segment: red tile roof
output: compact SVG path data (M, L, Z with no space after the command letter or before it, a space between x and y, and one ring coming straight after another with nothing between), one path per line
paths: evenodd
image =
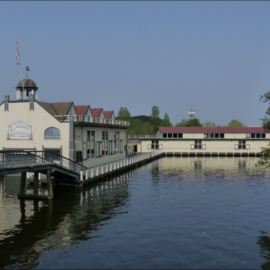
M88 106L74 106L75 108L75 113L78 115L85 115L85 113L86 113L88 108L90 107Z
M109 119L111 118L113 111L106 111L102 112L104 113L104 118Z
M159 130L163 133L265 133L265 132L264 128L260 127L159 127Z
M102 109L103 108L94 108L96 109L91 109L92 118L93 117L99 117L101 113Z

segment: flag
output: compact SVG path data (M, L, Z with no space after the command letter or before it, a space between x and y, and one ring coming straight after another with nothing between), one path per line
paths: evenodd
M16 56L16 60L18 66L19 63L19 50L17 45Z

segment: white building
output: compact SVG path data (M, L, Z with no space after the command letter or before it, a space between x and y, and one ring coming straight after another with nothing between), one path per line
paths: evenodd
M266 133L263 127L160 127L155 135L129 135L129 146L133 147L134 152L150 152L154 149L161 149L166 153L172 154L197 155L258 155L260 152L262 147L267 147L270 141L270 133Z
M9 96L5 96L5 100L0 105L0 115L1 119L0 126L0 144L1 150L26 150L45 151L45 156L47 151L52 151L67 158L74 160L89 168L94 166L119 160L125 158L127 154L127 129L129 126L129 122L116 120L113 111L103 111L103 109L91 109L90 105L84 106L75 106L73 102L51 103L38 101L38 88L33 80L26 78L24 81L24 90L20 81L16 88L17 92L17 100L10 100Z

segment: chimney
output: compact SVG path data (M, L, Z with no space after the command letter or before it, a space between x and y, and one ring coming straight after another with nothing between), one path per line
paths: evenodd
M9 95L6 95L4 99L4 104L5 102L4 107L4 111L9 111Z
M29 92L29 97L30 107L30 111L33 110L34 112L34 107L35 95L34 94L30 94Z

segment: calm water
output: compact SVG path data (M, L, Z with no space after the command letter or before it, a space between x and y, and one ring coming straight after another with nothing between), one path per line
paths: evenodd
M13 268L161 268L270 268L270 171L259 170L254 168L255 158L170 158L158 160L128 173L82 189L63 189L52 202L19 201L16 195L19 189L19 180L16 176L0 180L0 267Z

